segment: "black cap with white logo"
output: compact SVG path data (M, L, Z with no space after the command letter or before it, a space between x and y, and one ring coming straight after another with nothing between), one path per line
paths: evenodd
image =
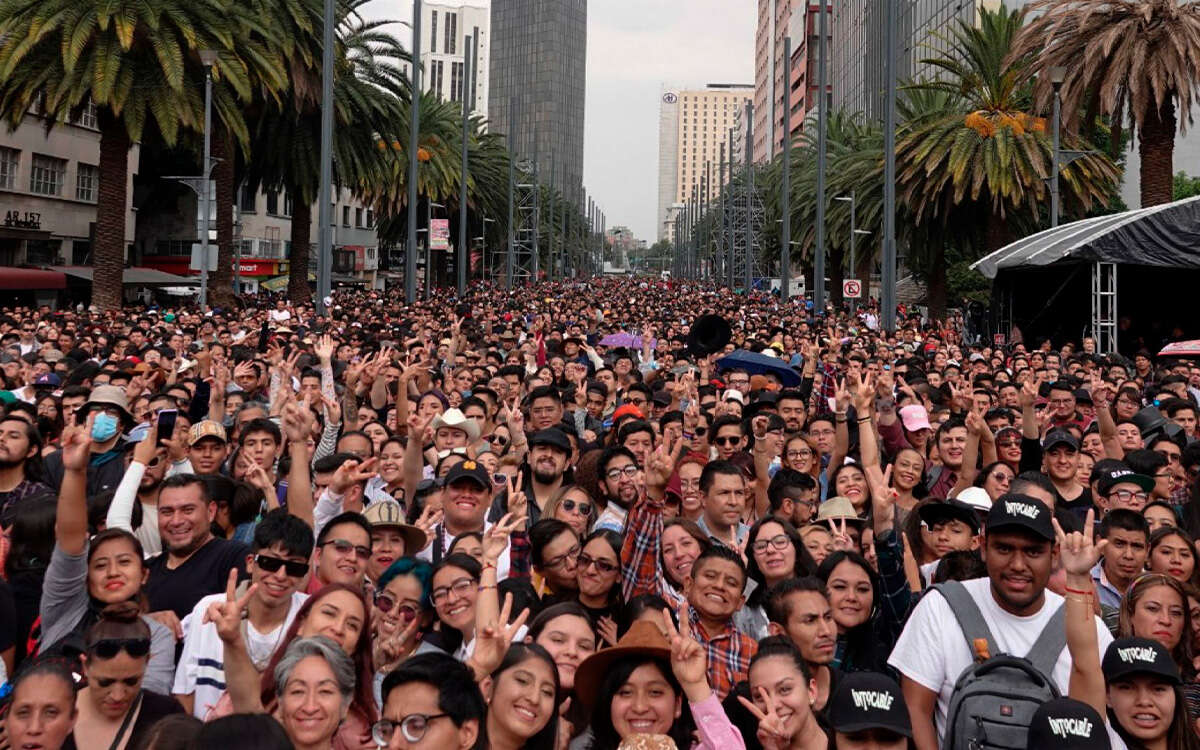
M1037 709L1030 724L1027 742L1027 750L1043 750L1048 747L1057 750L1109 750L1111 746L1105 726L1105 720L1090 706L1082 702L1065 697L1048 701Z
M1157 641L1135 637L1125 637L1114 640L1108 647L1102 661L1102 670L1107 684L1111 684L1138 675L1145 675L1158 677L1172 684L1181 684L1179 671L1167 649Z
M896 682L886 675L870 672L854 672L845 676L829 700L828 715L829 723L837 732L850 733L874 729L886 730L905 737L912 737L910 718L899 687Z
M1056 538L1052 523L1053 513L1044 503L1027 495L1011 493L1002 496L993 503L987 517L985 528L988 534L1000 531L1023 530L1039 537L1053 542Z

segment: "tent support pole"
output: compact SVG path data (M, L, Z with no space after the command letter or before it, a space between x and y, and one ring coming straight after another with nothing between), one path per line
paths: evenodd
M1116 352L1117 347L1116 335L1118 302L1117 267L1115 263L1097 261L1092 264L1091 274L1092 300L1092 334L1096 341L1098 353Z

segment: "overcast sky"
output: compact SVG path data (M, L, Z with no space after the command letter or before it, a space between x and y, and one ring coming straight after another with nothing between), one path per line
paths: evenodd
M589 0L584 184L607 215L607 226L628 225L638 238L653 242L656 236L659 99L662 85L694 87L710 83L753 83L754 31L758 6L750 0ZM411 19L412 0L375 0L366 7L366 16ZM403 41L412 38L407 28L395 32ZM471 5L483 5L482 0L468 0Z

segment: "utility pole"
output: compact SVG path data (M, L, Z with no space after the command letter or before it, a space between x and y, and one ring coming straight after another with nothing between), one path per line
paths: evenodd
M788 302L790 295L790 248L791 232L790 197L790 123L791 117L790 80L791 38L787 35L784 39L784 53L783 72L784 86L783 101L784 127L782 157L781 196L782 213L780 271L780 302Z
M745 106L746 122L745 162L746 178L745 192L746 196L744 240L744 293L749 294L753 285L753 209L754 195L752 153L753 131L753 102L748 99Z
M896 61L897 48L895 3L899 0L883 0L885 8L885 75L886 93L885 97L884 148L885 157L883 236L881 286L881 329L890 332L896 330L896 238L895 219L896 197L895 191L896 177L895 151Z
M408 180L407 191L407 244L405 260L405 301L409 304L415 303L417 297L416 270L418 208L418 160L420 120L421 76L421 26L422 0L414 0L413 12L411 57L412 61ZM320 209L330 211L328 196L324 196ZM326 42L326 54L332 55L332 36ZM327 8L334 0L326 0Z
M727 258L727 285L731 292L735 286L735 228L734 213L736 209L736 202L733 189L736 160L735 141L735 128L729 128L729 151L728 180L729 194L727 200L728 215L727 222L727 245L728 249Z
M214 51L203 50L205 73L205 108L204 117L203 172L201 200L201 254L202 258L200 279L201 283L200 296L201 315L207 306L208 294L208 279L210 259L210 225L212 192L210 179L212 171L211 144L212 68L217 56Z
M508 215L506 265L506 290L512 292L513 285L515 241L514 230L514 212L515 168L516 155L515 150L517 145L515 134L518 100L516 96L511 96L509 107L509 132L507 138L509 147Z
M464 38L464 67L462 81L462 130L459 229L457 276L457 296L461 298L465 294L467 283L469 259L467 222L468 216L468 176L469 160L468 156L469 136L469 120L472 107L471 98L467 95L471 78L473 38L469 35Z
M825 218L826 196L825 192L827 136L827 76L826 55L827 19L826 9L828 0L819 0L818 81L818 113L816 199L816 217L815 240L816 249L814 275L814 311L818 314L823 313L825 308L825 267L826 263L825 230ZM889 6L897 0L882 0ZM889 33L894 33L894 29L889 29Z

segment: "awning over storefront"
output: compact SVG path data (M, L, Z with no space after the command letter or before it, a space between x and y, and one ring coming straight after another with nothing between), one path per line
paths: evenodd
M61 290L66 288L66 277L63 272L50 270L17 268L0 268L0 289L9 290Z
M127 286L170 286L174 287L185 286L199 286L198 278L183 277L155 269L140 267L123 269L123 284ZM95 268L88 266L55 266L54 270L75 278L83 279L92 282Z

